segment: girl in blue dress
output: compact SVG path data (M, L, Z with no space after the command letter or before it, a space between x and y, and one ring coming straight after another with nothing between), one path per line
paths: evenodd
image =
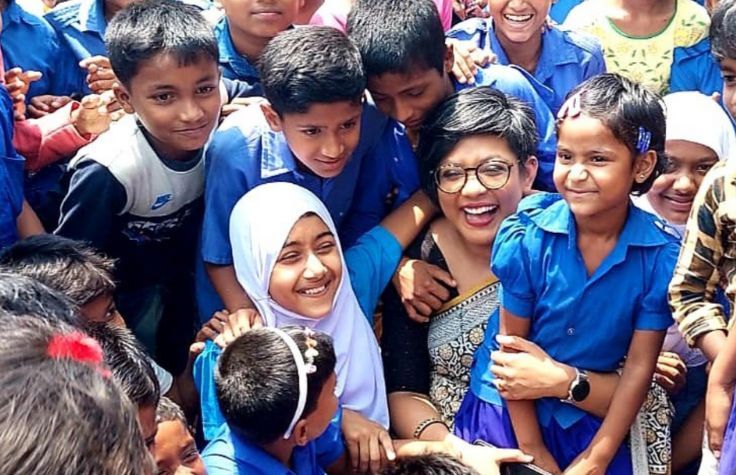
M539 345L554 359L577 369L567 399L544 398L536 401L502 401L488 370L488 356L482 348L477 354L470 390L455 420L456 433L467 440L483 439L500 447L518 447L535 457L535 464L553 473L632 474L634 470L626 437L645 398L667 327L673 322L667 300L667 288L677 257L679 243L654 216L633 206L630 196L645 193L662 170L666 123L660 99L650 91L618 75L606 74L592 78L575 89L560 111L554 181L559 194L535 194L520 203L518 212L501 225L492 251L492 270L502 283L502 304L497 328L490 324L485 339L494 341L496 333L525 337ZM590 393L587 372L613 372L622 368L622 375L606 416L602 420L569 403L581 403Z

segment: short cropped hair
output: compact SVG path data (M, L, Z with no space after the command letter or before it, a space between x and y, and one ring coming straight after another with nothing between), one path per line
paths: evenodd
M33 315L41 319L52 321L60 321L73 326L82 326L82 321L74 305L65 295L50 288L38 281L30 277L18 274L6 272L0 272L0 311L7 314L16 315Z
M113 71L117 77L124 85L128 85L137 73L142 63L158 55L170 55L177 59L180 66L188 66L203 59L212 60L216 65L219 61L218 47L212 28L196 7L174 0L141 0L130 4L115 15L108 25L105 37L106 47Z
M251 330L239 337L224 350L218 361L215 378L217 396L220 407L229 427L236 433L258 444L270 443L285 434L297 408L299 393L298 374L294 356L281 336L267 328ZM314 358L315 372L307 376L308 386L306 404L301 418L308 416L316 408L318 399L325 383L334 372L335 356L331 338L323 333L316 332L312 337L317 343L318 356ZM306 334L303 328L284 326L283 331L293 339L302 354L306 351Z
M4 335L0 342L0 452L0 473L19 475L127 475L153 474L154 466L141 435L134 407L102 367L68 357L50 356L49 347L55 336L72 334L76 329L57 321L39 319L34 316L13 316L5 315L0 318Z
M417 150L424 191L437 203L437 187L433 174L441 162L462 139L474 136L492 136L505 140L521 165L525 164L529 157L535 153L538 139L533 113L530 107L522 101L489 87L476 87L455 93L440 104L430 115L421 128Z
M30 277L67 296L76 306L80 307L89 303L100 296L115 293L115 283L113 278L114 261L97 252L87 244L60 236L51 234L42 234L21 240L0 252L0 269Z
M325 26L305 26L281 32L269 42L262 54L259 65L264 95L278 114L305 113L312 104L348 101L360 102L366 86L366 78L359 52L343 33L334 28Z
M580 98L580 108L583 113L602 122L620 142L624 144L634 156L639 153L637 149L640 127L651 133L649 148L657 153L656 167L644 183L633 183L631 194L641 195L647 192L664 168L665 162L664 152L666 132L666 122L663 102L659 96L648 88L618 74L607 73L595 76L578 85L568 94L568 98L578 94Z
M157 407L160 397L160 389L158 380L149 360L147 353L136 339L129 329L117 327L106 323L89 323L88 328L89 335L98 341L103 350L105 362L110 368L113 376L129 399L138 407L150 406Z
M478 472L472 468L465 465L456 459L447 455L441 454L423 454L399 459L387 468L380 472L381 475L478 475Z
M159 401L156 411L156 423L158 424L164 422L175 421L181 422L186 427L189 425L184 414L180 406L167 397L162 396Z
M718 61L725 59L736 59L736 0L723 0L717 4L712 14L709 35L711 43L711 52Z
M348 17L347 24L348 35L360 52L368 77L380 76L386 73L406 74L417 68L434 69L443 74L446 49L444 32L437 8L432 0L356 0Z

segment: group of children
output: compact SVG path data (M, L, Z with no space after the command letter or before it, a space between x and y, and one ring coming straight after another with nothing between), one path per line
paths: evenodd
M550 0L220 0L70 0L54 6L4 0L2 9L0 116L2 132L0 223L0 321L5 332L0 353L0 472L18 474L147 474L496 473L611 474L736 474L736 416L731 417L736 381L736 336L727 332L736 294L736 136L735 132L736 0L701 6L694 0L560 2L553 9Z

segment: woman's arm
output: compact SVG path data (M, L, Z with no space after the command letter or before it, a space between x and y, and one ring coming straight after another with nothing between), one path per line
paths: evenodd
M426 395L407 391L401 391L388 394L388 399L391 418L391 428L399 439L415 439L430 441L444 441L450 434L448 427L443 423L440 414ZM427 425L417 435L417 430L424 421L441 421Z
M518 400L514 401L508 400L507 407L517 441L521 450L533 456L536 465L552 473L561 473L560 469L544 444L536 414L535 403L531 400ZM500 315L500 334L507 335L526 337L530 327L530 319L518 317L501 306Z
M665 335L665 331L650 331L636 330L632 338L621 378L613 397L608 414L604 419L602 424L586 451L580 454L575 461L571 464L566 473L603 473L614 457L629 431L644 401L651 383L657 359Z
M384 218L381 222L381 226L394 236L399 243L403 250L415 239L418 234L430 221L433 216L437 211L436 207L425 193L421 190L416 192L411 196L400 206Z

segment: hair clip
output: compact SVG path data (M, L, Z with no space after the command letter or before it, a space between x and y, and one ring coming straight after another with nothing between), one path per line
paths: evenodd
M82 332L76 331L71 333L57 334L52 337L46 349L46 354L53 359L67 359L78 362L88 364L97 368L104 377L110 377L110 372L104 366L104 355L102 349L97 341Z
M582 111L581 106L581 93L576 93L565 102L560 109L557 116L558 120L562 120L568 118L572 118L576 117L580 115Z
M315 373L317 369L314 363L314 359L319 355L317 348L317 342L314 338L315 334L313 330L305 327L304 331L305 335L305 343L307 347L304 353L305 368L307 374L311 374Z
M642 126L638 126L638 134L636 148L639 154L645 153L649 150L651 139L651 132L650 132Z

